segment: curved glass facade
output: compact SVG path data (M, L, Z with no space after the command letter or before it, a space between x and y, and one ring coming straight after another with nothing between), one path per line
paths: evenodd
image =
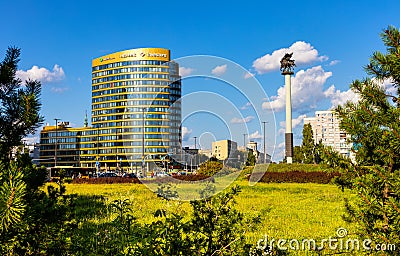
M181 84L178 64L170 61L170 50L159 48L142 48L117 52L92 60L92 129L83 131L80 139L81 149L81 166L93 166L98 162L103 168L106 164L109 168L136 166L141 165L143 161L158 159L171 152L177 152L180 142L181 107L177 101L181 96Z

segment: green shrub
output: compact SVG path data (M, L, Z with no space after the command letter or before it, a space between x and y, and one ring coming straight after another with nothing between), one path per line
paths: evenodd
M336 172L329 173L325 172L318 172L312 171L314 172L294 171L289 171L287 172L266 172L260 181L267 183L310 183L327 184L331 182L335 178L340 176L340 173Z
M197 172L198 174L207 176L211 177L212 176L218 172L223 168L223 164L217 161L207 161L200 165L200 167L198 171Z

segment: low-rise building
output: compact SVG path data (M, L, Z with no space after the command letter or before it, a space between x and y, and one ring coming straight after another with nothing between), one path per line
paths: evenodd
M81 159L80 148L81 148L80 141L83 131L88 127L74 128L69 127L69 123L65 122L61 122L56 126L44 126L40 134L41 135L40 142L40 164L46 167L61 166L70 166L79 167Z
M212 142L212 156L217 158L219 160L225 160L231 157L231 154L237 151L237 143L233 141L229 140L222 140L218 141Z

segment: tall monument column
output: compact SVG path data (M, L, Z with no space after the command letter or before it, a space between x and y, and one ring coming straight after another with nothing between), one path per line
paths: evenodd
M293 53L286 53L284 57L280 61L282 74L285 78L286 96L286 120L285 143L285 154L287 163L290 164L293 162L293 144L292 121L292 115L291 92L291 77L294 73L293 68L295 65L294 60L291 60Z

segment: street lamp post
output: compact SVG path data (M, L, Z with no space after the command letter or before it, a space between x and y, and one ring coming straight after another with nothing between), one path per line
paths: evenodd
M145 108L142 108L142 173L146 178L145 171L145 116L144 118L145 112Z
M198 137L194 136L195 144L194 143L194 148L196 153L195 154L195 165L197 165L197 159L196 155L198 155L198 152L196 152L197 146L197 138ZM192 162L192 158L191 156L191 160ZM192 164L191 165L192 167Z
M97 124L97 152L96 167L96 171L98 172L100 171L100 167L99 154L99 127Z
M246 154L246 143L245 145L246 141L246 135L248 135L244 133L243 136L243 144L244 150L243 148L244 152L243 150L244 154L243 152L244 155L243 160L245 164L247 157L245 154Z
M116 126L115 136L116 134L115 145L115 154L116 166L115 170L117 173L118 163L118 141L117 143L118 137L118 133L117 129L118 129Z
M243 139L244 137L243 143L244 151L246 151L246 135L248 134L243 134Z
M265 133L266 135L265 124L268 122L264 121L262 122L263 124L263 142L264 158L264 164L266 164L266 138Z
M55 164L54 166L56 167L57 165L57 148L58 146L57 142L58 138L58 121L61 119L55 118L54 117L56 127L55 140L55 154L54 158Z

